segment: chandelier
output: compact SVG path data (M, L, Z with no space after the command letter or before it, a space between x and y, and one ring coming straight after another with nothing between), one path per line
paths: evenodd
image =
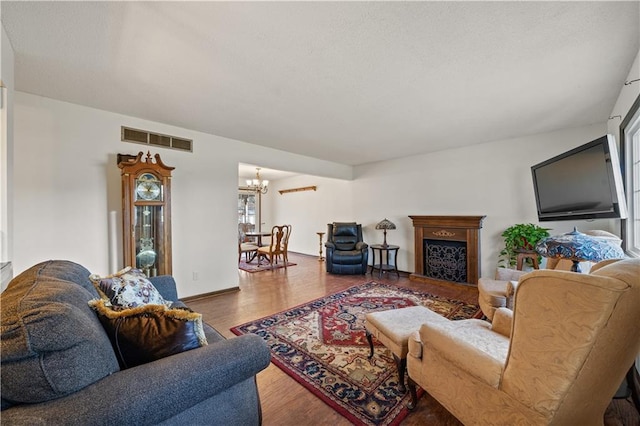
M252 179L247 179L246 181L248 189L265 194L267 193L268 189L268 185L269 181L261 179L259 174L260 168L256 168L256 178L251 180Z

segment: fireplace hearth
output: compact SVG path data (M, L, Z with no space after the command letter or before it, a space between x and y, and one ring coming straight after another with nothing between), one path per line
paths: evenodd
M415 273L410 275L410 279L419 281L440 283L444 281L462 284L469 284L476 285L480 274L480 241L479 234L484 216L408 216L413 220L415 239Z

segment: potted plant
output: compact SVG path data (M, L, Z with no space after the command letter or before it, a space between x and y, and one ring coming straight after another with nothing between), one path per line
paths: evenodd
M500 252L498 266L511 268L515 266L517 261L517 254L521 252L535 252L535 246L540 240L549 236L549 228L544 228L530 223L528 224L515 224L506 229L502 234L504 240L505 246ZM531 259L525 259L527 263Z

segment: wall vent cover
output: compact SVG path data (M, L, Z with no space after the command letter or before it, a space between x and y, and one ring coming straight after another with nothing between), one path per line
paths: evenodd
M193 152L193 140L167 135L136 129L121 126L121 141L128 142L180 150L182 151Z

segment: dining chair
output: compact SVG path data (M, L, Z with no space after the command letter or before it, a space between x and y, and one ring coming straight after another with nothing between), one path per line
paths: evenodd
M287 268L287 259L288 237L291 229L291 225L276 225L272 227L270 244L262 247L259 247L257 252L259 258L258 263L260 263L260 259L263 257L268 259L271 267L276 263L279 256L283 256L284 267Z
M254 232L255 228L255 225L250 223L244 223L240 222L239 224L238 222L239 232L243 232L244 238L242 242L247 242L255 244L257 244L257 242L256 237L250 237L245 234L249 233Z
M283 262L285 262L285 266L288 262L288 246L290 235L291 235L292 225L283 225L286 229L286 231L283 243L282 252Z
M251 242L247 242L246 236L243 230L239 227L238 234L238 254L239 252L238 262L240 262L242 257L243 252L245 254L245 258L247 263L251 262L257 255L259 247L255 244Z

